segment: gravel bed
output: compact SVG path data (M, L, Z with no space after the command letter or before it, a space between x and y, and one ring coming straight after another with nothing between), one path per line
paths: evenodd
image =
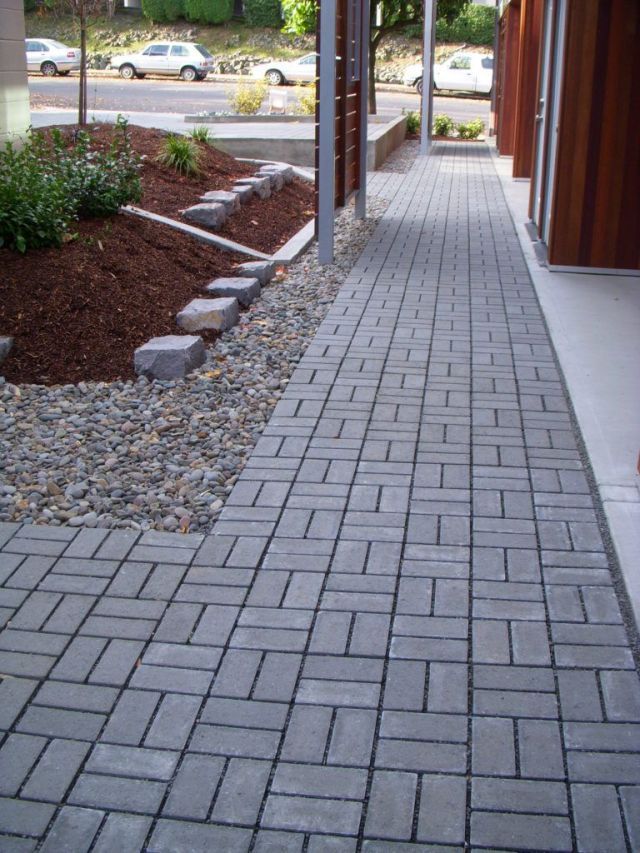
M354 221L352 209L342 212L336 225L336 262L328 268L318 265L315 245L288 271L285 280L271 283L250 310L242 314L240 324L209 348L206 364L183 381L150 381L89 382L63 386L13 385L0 380L0 520L90 527L206 531L212 526L296 366L387 204L370 196L368 220Z

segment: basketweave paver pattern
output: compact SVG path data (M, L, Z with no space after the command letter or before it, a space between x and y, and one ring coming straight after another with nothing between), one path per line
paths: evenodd
M279 403L211 536L0 525L0 613L6 626L0 637L0 850L63 851L408 851L477 849L614 851L640 848L640 686L553 352L488 150L481 144L438 146L401 178L379 227L349 277Z

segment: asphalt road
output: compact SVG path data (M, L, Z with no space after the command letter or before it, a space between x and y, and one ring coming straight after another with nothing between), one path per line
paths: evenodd
M117 77L95 76L88 79L88 110L113 110L172 113L196 113L202 111L222 111L230 109L226 95L238 85L233 82L204 81L200 83L187 83L177 80L163 78L125 81ZM73 74L68 77L46 78L34 75L29 76L32 109L53 108L74 108L77 104L78 75ZM475 99L463 96L451 97L436 95L434 103L434 113L448 113L456 122L479 117L487 122L489 114L489 101L485 99ZM392 91L377 91L378 110L380 114L392 115L421 108L418 94L402 87ZM291 99L295 100L293 87L286 87Z

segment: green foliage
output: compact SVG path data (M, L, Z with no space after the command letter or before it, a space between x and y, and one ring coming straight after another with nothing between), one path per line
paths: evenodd
M484 130L484 122L479 118L467 122L457 123L456 128L458 135L461 139L477 139Z
M174 22L185 15L184 0L142 0L142 11L144 16L153 22Z
M228 93L227 98L233 111L242 115L253 115L257 114L267 93L268 87L265 81L260 81L254 84L249 84L243 83L239 84L235 90Z
M437 136L448 136L452 135L455 126L452 118L445 114L440 114L433 117L433 133Z
M283 29L284 32L298 35L315 32L316 26L317 5L315 0L282 0L281 4L282 12L285 22Z
M411 111L407 113L407 134L412 135L418 134L420 130L421 122L421 117L419 112L415 111Z
M194 140L184 136L171 134L165 140L162 151L157 157L158 162L184 175L197 175L199 171L200 152Z
M247 24L253 27L264 27L279 28L282 24L282 17L280 5L280 0L244 0L244 17Z
M31 12L35 10L36 8L36 0L24 0L24 11L27 12Z
M315 115L316 105L316 89L315 85L305 86L298 85L295 89L295 94L297 101L295 109L295 113L299 115Z
M19 151L9 142L0 153L0 245L24 252L29 249L61 244L65 233L74 217L74 203L67 193L60 176L45 168L43 155L49 152L42 138L38 135L27 141Z
M185 16L189 21L202 24L220 24L230 20L233 13L233 0L184 0L185 10Z
M204 125L194 126L190 132L190 136L196 141L206 144L211 144L212 140L212 135L210 129Z
M140 199L141 191L137 160L131 151L126 122L118 117L112 144L107 151L92 150L90 135L82 131L75 132L72 145L60 130L53 130L49 141L40 133L32 134L19 151L8 143L0 154L0 246L5 245L20 251L51 245L61 245L72 221L77 218L102 217L115 213L121 205Z
M450 24L461 14L466 7L470 4L471 0L437 0L437 18L445 21Z
M492 45L494 36L495 10L489 7L474 5L469 5L464 7L460 14L450 24L445 18L438 18L436 25L436 40L444 42L463 43L477 45Z

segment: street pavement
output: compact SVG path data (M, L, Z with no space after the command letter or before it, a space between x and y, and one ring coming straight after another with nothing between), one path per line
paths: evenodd
M370 189L391 199L389 207L308 348L210 536L2 525L1 571L5 630L0 639L0 726L6 733L1 749L0 849L55 851L331 851L544 850L619 851L640 849L640 687L614 561L606 547L561 375L491 155L483 143L448 143L416 161L407 174L376 173Z

